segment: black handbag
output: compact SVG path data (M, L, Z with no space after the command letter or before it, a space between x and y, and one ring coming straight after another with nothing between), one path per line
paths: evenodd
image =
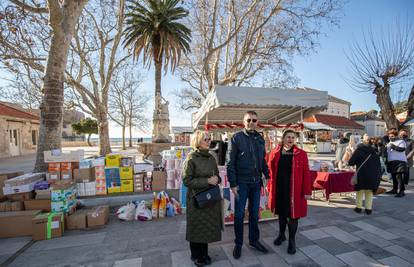
M210 187L207 189L194 194L193 196L194 198L195 206L200 209L202 209L213 206L216 203L222 200L221 194L219 186L212 186L214 187Z

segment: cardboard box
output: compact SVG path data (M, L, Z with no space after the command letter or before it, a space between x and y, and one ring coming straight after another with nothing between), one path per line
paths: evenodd
M105 157L98 157L100 158L96 158L92 160L92 167L104 167L105 165Z
M133 168L131 167L120 167L120 171L119 169L120 175L120 179L123 180L128 180L133 179Z
M70 171L74 169L78 169L79 167L79 162L61 162L61 171Z
M40 213L40 210L31 210L29 211L25 211L3 212L0 213L0 237L11 237L24 236L28 236L32 235L32 220L36 215Z
M133 192L134 188L134 184L133 179L129 179L131 180L121 180L121 192Z
M120 167L120 163L122 156L123 155L117 154L107 154L105 158L105 166L110 167Z
M74 169L73 172L73 177L75 182L91 182L95 181L95 174L96 172L95 167L90 167L92 168Z
M11 186L5 185L3 188L3 194L8 196L11 195L21 193L28 193L34 190L34 185L38 182L36 181L37 182L32 182L28 184L19 185Z
M16 202L11 202L11 211L20 211L24 210L24 202L20 201L14 201Z
M35 199L44 200L50 200L51 198L51 191L52 191L50 187L49 189L41 190L35 190L35 195L36 193Z
M48 163L53 162L78 162L84 159L84 150L71 151L68 153L63 153L58 149L56 150L48 151L44 151L44 162Z
M54 182L59 180L61 179L61 175L60 171L56 172L48 172L46 175L46 180L50 183L54 183Z
M63 236L64 228L64 218L62 213L43 213L38 215L32 219L32 230L33 228L32 239L35 240L44 240Z
M24 201L29 200L34 198L34 192L32 191L28 192L22 193L11 194L13 195L8 195L8 199L12 200L13 201Z
M66 225L67 229L71 230L80 229L86 229L87 227L86 215L86 211L76 211L76 212L70 215L65 216L66 221Z
M48 163L48 172L60 172L61 168L61 164L58 162L50 162L52 163Z
M7 201L3 201L5 202L0 202L0 212L6 212L11 211L11 203L13 202Z
M9 173L0 173L0 198L4 196L2 188L5 186L4 182L9 179L12 178L23 175L25 173L23 172L13 172Z
M116 186L112 187L107 187L107 190L108 194L119 193L121 192L121 187L119 186Z
M119 168L117 167L108 167L110 168L105 168L105 178L108 179L120 179L120 175Z
M34 199L36 200L30 200L24 201L24 205L26 210L40 210L44 212L50 212L51 210L51 200L49 199L42 200L38 199Z
M125 156L121 158L120 163L120 167L130 167L134 166L135 161L135 157L125 157Z
M147 172L152 172L153 170L154 169L152 164L144 163L138 163L134 164L134 172L135 174Z
M83 159L85 160L81 160L79 163L79 169L94 167L92 165L92 159Z
M107 224L107 223L109 219L109 206L99 206L91 211L87 212L87 224L88 228L99 226L103 226L103 225Z
M62 169L61 174L61 180L73 180L73 170L67 170L63 171Z
M152 190L155 191L161 191L166 190L166 185L167 173L163 171L154 171L152 174Z

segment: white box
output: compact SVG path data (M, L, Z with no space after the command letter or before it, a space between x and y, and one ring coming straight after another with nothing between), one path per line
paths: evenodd
M28 184L12 186L8 185L5 185L5 187L3 187L3 194L5 195L9 195L13 194L20 193L30 192L34 190L34 186L38 181L42 181L43 180L39 180Z
M137 163L139 164L134 164L134 174L145 172L152 172L153 170L154 169L152 164L142 163Z
M51 162L78 162L84 159L84 150L81 150L71 151L68 153L63 153L59 150L52 150L50 151L44 151L44 162L48 163Z

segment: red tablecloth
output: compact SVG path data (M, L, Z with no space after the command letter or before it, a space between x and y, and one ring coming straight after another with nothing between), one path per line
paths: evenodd
M318 190L325 190L326 199L329 200L330 193L335 193L350 192L354 191L354 186L350 184L351 179L354 173L355 172L321 172L311 171L311 177L312 181L313 189Z

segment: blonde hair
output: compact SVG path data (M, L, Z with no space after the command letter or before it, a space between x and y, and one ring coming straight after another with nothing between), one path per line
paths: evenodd
M195 150L199 148L200 144L203 140L204 139L208 136L208 133L206 131L198 130L192 135L191 142L191 147Z

